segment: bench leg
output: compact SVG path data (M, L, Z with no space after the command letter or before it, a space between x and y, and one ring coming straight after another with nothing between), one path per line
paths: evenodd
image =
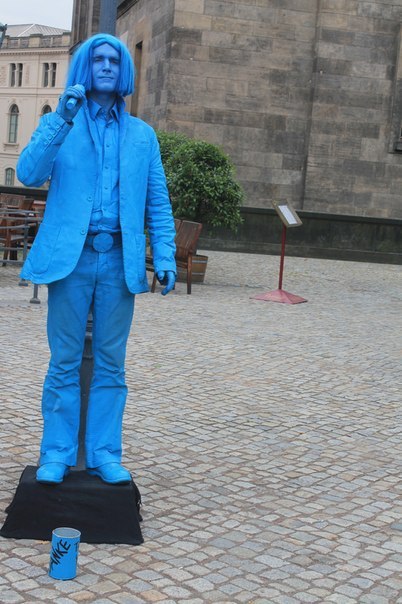
M187 294L189 295L191 294L192 278L192 255L189 255L188 259L187 270Z
M7 248L7 242L6 242L4 251L3 256L3 261L2 266L5 266L6 264L7 259L9 254L9 250Z

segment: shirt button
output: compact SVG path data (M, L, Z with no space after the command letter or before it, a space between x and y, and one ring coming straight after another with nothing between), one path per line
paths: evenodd
M81 231L80 231L82 235L85 235L86 233L86 229L82 228Z

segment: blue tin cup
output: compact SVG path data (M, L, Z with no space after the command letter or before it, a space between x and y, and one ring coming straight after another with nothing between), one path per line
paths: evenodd
M52 531L52 537L49 570L49 574L52 578L62 580L67 580L75 578L77 571L77 567L78 551L81 533L77 529L65 527L57 528Z

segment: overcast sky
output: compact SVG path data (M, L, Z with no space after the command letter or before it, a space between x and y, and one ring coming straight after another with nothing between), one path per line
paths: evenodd
M73 0L0 0L0 21L4 24L20 24L33 23L61 28L71 30Z

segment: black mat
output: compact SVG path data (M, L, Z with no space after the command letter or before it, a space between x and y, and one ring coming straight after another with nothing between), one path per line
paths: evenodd
M29 539L50 541L53 529L60 527L72 527L81 531L81 543L120 543L136 545L144 543L139 523L141 521L140 508L141 503L139 490L133 481L129 484L111 485L103 483L99 477L91 476L84 471L72 471L60 485L49 485L38 483L35 477L37 467L27 466L21 476L13 501L6 510L7 518L0 532L0 536L16 539Z

